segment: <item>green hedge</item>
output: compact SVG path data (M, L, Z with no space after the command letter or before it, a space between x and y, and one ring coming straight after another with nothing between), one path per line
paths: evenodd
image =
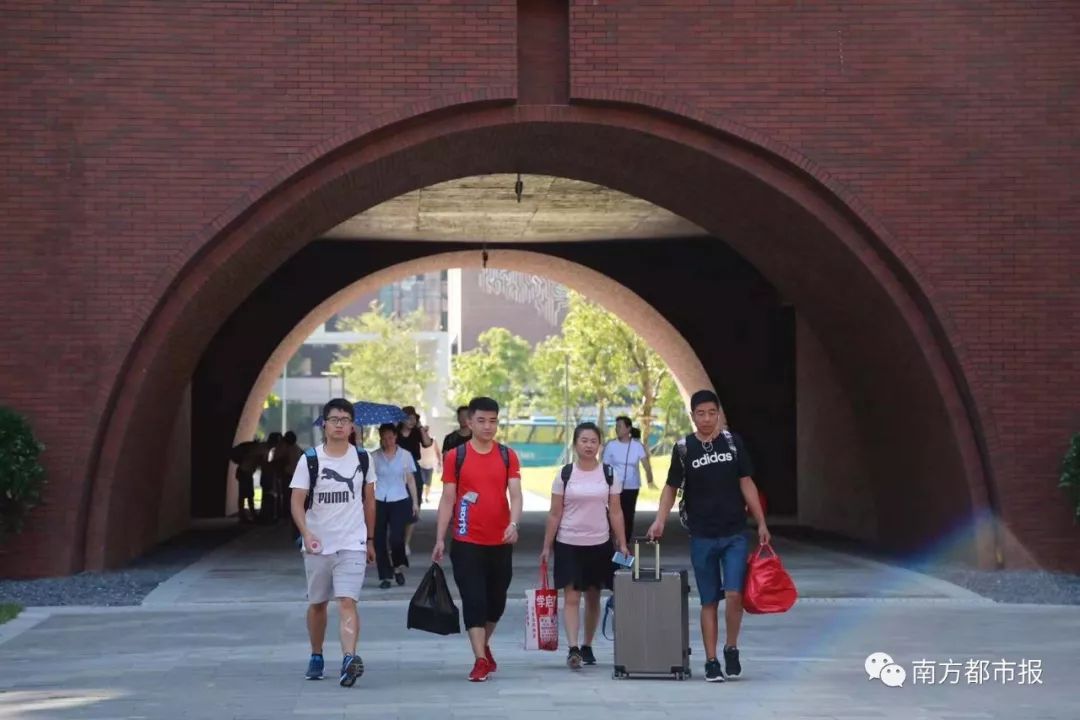
M0 536L19 532L29 511L39 503L44 482L44 470L39 461L44 446L36 440L28 423L24 417L8 408L0 406Z
M1080 432L1073 435L1067 452L1063 461L1059 486L1067 491L1074 506L1074 520L1080 524Z

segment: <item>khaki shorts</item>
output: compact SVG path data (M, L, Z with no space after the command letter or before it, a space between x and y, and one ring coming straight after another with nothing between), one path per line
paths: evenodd
M333 554L317 554L303 553L307 584L308 602L314 604L326 602L333 598L347 597L358 601L366 574L367 556L365 550L341 550Z

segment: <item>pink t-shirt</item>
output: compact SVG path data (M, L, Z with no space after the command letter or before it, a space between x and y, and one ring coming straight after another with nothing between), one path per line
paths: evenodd
M590 471L583 471L575 464L570 478L565 487L564 506L561 522L555 539L560 543L579 546L591 546L603 544L610 539L610 528L607 511L610 496L618 496L621 492L621 483L617 477L611 487L607 485L601 465ZM560 470L552 485L552 495L564 495L564 486Z

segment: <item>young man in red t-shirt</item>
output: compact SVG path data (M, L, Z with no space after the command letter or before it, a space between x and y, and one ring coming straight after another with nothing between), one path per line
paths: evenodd
M489 646L490 639L505 608L507 593L512 577L512 545L518 540L518 522L522 509L520 463L515 452L494 442L498 424L499 406L494 399L479 396L469 403L469 426L473 434L469 441L445 454L443 465L443 490L438 511L437 534L432 559L437 563L443 559L445 533L452 522L454 542L451 551L454 578L460 593L465 624L476 660L468 679L474 682L484 681L497 667ZM458 478L458 452L465 455Z

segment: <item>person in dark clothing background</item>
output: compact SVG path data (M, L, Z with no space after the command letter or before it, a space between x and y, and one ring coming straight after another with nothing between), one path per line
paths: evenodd
M434 443L430 436L428 427L421 424L419 415L414 406L406 406L402 408L406 418L397 426L397 446L408 451L413 456L415 488L420 499L423 495L423 476L419 471L421 456L421 448L430 446ZM420 519L419 512L409 518L405 536L405 545L407 554L411 555L411 541L415 525Z
M442 455L445 456L449 451L466 442L472 437L472 432L468 424L469 419L468 414L468 406L459 406L457 409L457 419L459 427L445 436L442 445Z

